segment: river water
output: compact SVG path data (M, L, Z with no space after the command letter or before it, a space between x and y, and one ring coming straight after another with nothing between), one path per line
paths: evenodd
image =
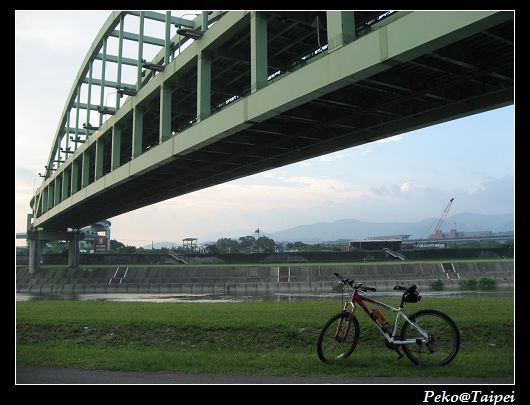
M249 295L245 296L239 295L235 296L206 294L180 294L126 293L71 294L36 294L16 293L16 301L45 300L101 301L126 302L178 303L183 302L206 303L245 302L252 301L287 301L310 300L340 300L343 295L339 293L318 293L313 294L305 293L276 293L268 295ZM503 296L509 296L514 294L513 290L498 290L494 291L431 291L421 292L421 295L430 298L445 298ZM377 292L369 295L375 297L394 297L398 298L402 295L397 292Z

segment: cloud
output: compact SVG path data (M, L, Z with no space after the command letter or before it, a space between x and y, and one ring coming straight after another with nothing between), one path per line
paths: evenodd
M411 191L412 189L412 183L410 182L404 182L400 187L400 191L403 193L407 193Z
M400 141L404 139L404 135L397 135L395 136L386 138L375 141L375 143L379 143L379 144L391 142L396 142Z
M324 162L328 162L340 160L344 159L346 157L346 153L345 153L341 151L339 152L333 153L326 155L323 156L319 158L319 161Z
M80 44L86 44L90 45L107 17L110 15L110 11L84 10L85 18L83 18L83 29L72 30L72 24L76 24L74 21L79 18L79 14L70 12L65 10L41 10L39 11L19 10L15 14L15 42L22 41L35 42L41 46L52 48L56 51L65 52L69 50L78 48ZM88 47L83 46L84 50Z

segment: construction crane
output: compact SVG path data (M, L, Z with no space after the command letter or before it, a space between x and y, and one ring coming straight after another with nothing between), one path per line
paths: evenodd
M454 198L451 198L448 204L440 217L436 226L433 232L428 238L429 240L436 239L440 239L442 236L441 227L445 219L454 200Z

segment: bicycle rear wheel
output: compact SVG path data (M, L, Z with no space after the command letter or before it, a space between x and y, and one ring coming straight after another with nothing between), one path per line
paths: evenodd
M417 339L417 343L413 344L402 345L403 352L415 365L445 365L452 361L458 352L460 345L460 335L455 323L445 314L439 311L426 309L416 312L410 318L410 320L427 332L429 337L428 343L421 343L422 336L417 329L407 322L404 325L401 332L401 340L412 339Z
M359 337L359 325L358 320L352 315L350 318L350 313L344 311L332 317L324 326L321 330L317 343L317 352L319 359L323 362L328 362L341 360L346 358L351 355L357 344Z

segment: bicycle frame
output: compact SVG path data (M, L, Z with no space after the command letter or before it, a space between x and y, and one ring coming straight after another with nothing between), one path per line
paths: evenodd
M356 289L351 294L350 301L345 303L343 310L349 312L353 317L356 307L356 303L360 306L376 326L381 333L389 343L397 345L403 345L425 343L429 343L429 334L417 324L411 321L403 309L403 307L396 308L359 293ZM365 302L365 301L384 308L396 314L396 315L391 335L373 318ZM420 333L423 338L421 339L411 339L401 340L397 339L398 330L401 317ZM345 340L349 332L349 324L341 339ZM339 332L342 322L340 322L337 329ZM350 311L347 306L352 306Z

